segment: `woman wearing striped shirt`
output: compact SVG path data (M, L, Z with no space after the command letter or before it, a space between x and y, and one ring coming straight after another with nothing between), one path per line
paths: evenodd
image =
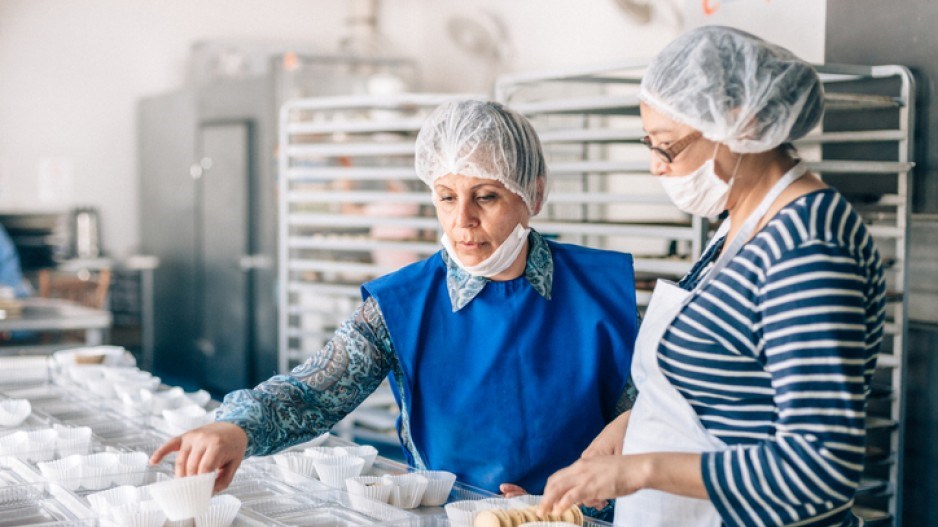
M806 170L790 143L814 128L823 112L823 88L813 68L784 49L737 30L712 26L695 29L668 45L652 62L641 84L641 116L652 156L651 167L676 205L688 213L710 217L727 210L728 216L703 256L678 285L659 281L647 310L635 348L632 377L638 392L634 407L607 427L576 462L549 478L541 511L617 498L615 524L626 526L782 525L846 526L860 523L850 510L863 467L866 401L884 324L884 282L879 254L861 218L839 194Z

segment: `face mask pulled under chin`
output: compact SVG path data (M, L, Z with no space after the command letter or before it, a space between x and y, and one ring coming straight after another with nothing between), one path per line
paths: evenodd
M721 179L715 172L715 155L693 172L684 176L663 176L657 177L666 193L678 209L689 214L709 218L715 217L725 210L730 190L731 184ZM738 169L740 157L737 161L733 176Z
M500 274L515 262L522 250L530 232L530 228L525 228L519 223L500 246L487 258L478 264L471 266L464 265L456 253L455 246L445 233L441 236L441 241L450 258L462 269L473 276L480 276L488 278Z

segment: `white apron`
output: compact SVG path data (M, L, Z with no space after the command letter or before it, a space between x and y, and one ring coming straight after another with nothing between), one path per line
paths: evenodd
M727 445L703 427L694 409L664 376L658 365L657 350L666 330L684 306L729 263L750 238L755 228L781 192L806 172L806 166L800 161L779 180L745 222L731 245L725 247L720 257L692 293L667 280L658 280L641 325L636 341L631 374L639 395L631 413L623 445L623 455L655 452L702 452L723 450ZM625 527L720 527L721 521L718 511L710 500L685 497L654 490L647 489L616 499L614 525ZM728 220L721 227L711 242L719 239L728 231Z

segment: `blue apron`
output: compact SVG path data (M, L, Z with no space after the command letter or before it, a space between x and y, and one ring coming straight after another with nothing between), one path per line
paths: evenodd
M541 296L523 275L515 280L488 283L471 302L454 314L446 285L446 268L440 253L362 286L363 298L374 297L380 306L403 373L405 397L413 443L427 468L454 472L460 481L495 492L501 483L516 483L532 493L541 493L549 475L575 461L605 425L615 417L615 407L628 377L637 325L633 268L631 255L549 242L554 268L551 301ZM397 384L392 383L399 404L401 399ZM404 449L411 465L417 464Z

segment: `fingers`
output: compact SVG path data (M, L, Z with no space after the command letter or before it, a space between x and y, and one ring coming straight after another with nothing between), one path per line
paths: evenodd
M525 489L517 485L508 483L500 484L499 490L504 497L509 498L528 494Z
M213 493L219 492L227 488L230 484L241 462L241 459L235 459L219 468L214 487Z
M176 458L174 466L175 476L178 477L182 477L186 476L186 468L189 455L191 450L191 446L185 444L179 448L179 452Z
M177 451L180 449L182 441L181 436L176 436L171 439L159 447L152 455L149 462L152 465L158 464L166 455L172 452Z
M550 513L555 509L555 505L566 493L566 489L563 483L565 474L569 469L569 467L560 471L549 477L547 484L537 510L539 516L543 517Z
M187 458L185 475L189 476L199 474L200 470L199 469L206 452L206 447L200 444L196 446L193 446L191 451L189 453Z

